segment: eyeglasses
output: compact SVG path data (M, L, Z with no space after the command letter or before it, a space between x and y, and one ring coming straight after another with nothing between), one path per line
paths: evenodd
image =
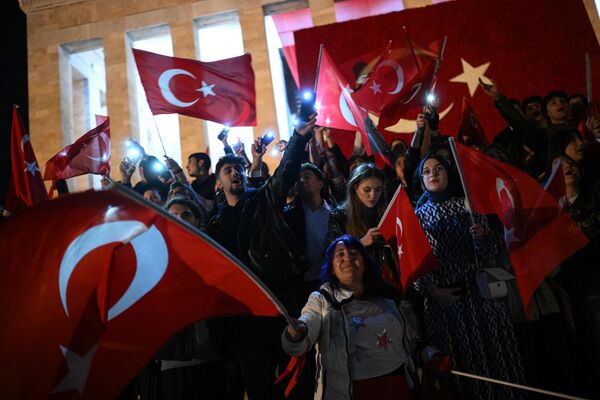
M445 169L442 165L438 165L432 169L427 168L423 169L421 175L423 178L427 178L433 175L434 176L439 176L442 171L445 171Z

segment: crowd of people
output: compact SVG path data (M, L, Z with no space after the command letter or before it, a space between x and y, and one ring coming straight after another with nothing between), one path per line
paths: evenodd
M225 150L211 174L211 158L205 153L190 154L184 171L173 159L165 159L169 173L160 174L148 167L159 160L145 153L138 166L140 180L131 189L189 224L207 233L258 275L297 319L290 325L283 318L247 317L224 318L196 323L171 338L124 393L143 399L185 399L189 398L242 399L245 393L250 400L282 398L286 383L273 384L291 357L302 357L303 370L289 397L296 399L405 399L428 398L453 399L505 399L536 398L534 394L515 388L448 374L449 369L595 399L599 393L595 379L600 376L600 245L600 167L600 117L581 95L552 91L546 97L530 96L521 101L506 98L495 83L479 82L508 125L488 145L482 139L458 135L458 141L523 170L543 184L557 159L561 159L566 191L560 202L590 241L587 246L558 266L535 292L531 317L526 319L516 286L510 286L507 297L484 298L476 282L477 271L493 266L511 271L502 225L496 215L472 215L465 205L464 194L447 141L449 132L439 133L436 107L429 104L418 117L412 143L394 140L387 151L395 168L380 168L359 149L347 160L327 129L315 125L315 116L298 124L289 141L275 144L283 153L279 166L271 175L262 160L267 148L256 138L249 158L242 145L229 146L227 135L221 135ZM396 252L384 239L378 226L389 200L400 184L406 189L437 260L437 267L403 290ZM126 158L120 163L121 184L130 186L136 163Z

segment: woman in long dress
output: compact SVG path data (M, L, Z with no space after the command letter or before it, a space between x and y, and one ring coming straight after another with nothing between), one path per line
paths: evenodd
M497 254L496 245L488 234L489 228L485 216L474 214L474 224L462 197L456 197L455 179L446 160L436 155L424 158L418 168L427 200L416 212L439 264L437 268L417 281L416 288L424 295L425 324L428 341L440 350L450 355L454 361L457 370L516 383L523 383L523 371L508 307L501 299L486 299L481 296L475 278L477 271L490 266ZM456 384L457 396L464 399L503 399L524 398L523 392L508 387L460 377Z

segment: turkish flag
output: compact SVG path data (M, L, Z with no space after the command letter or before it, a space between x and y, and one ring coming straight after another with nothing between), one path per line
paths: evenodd
M476 115L468 101L463 96L462 113L461 122L458 133L459 142L469 145L475 144L478 145L484 145L487 143L484 131Z
M14 105L12 114L11 137L11 163L12 171L7 196L5 200L4 208L8 211L13 212L25 207L40 203L44 201L48 200L48 196L29 136L26 131L22 120L18 112L18 106Z
M536 289L546 277L551 272L561 263L587 244L588 240L572 220L568 213L562 213L556 200L547 192L530 176L517 168L462 145L458 144L457 148L459 159L464 171L467 189L474 211L481 214L497 214L504 225L506 243L525 309L528 310L531 297Z
M448 39L443 56L443 64L436 76L435 94L439 99L440 131L455 135L460 125L462 97L466 97L478 115L490 142L495 134L507 125L491 100L478 86L477 77L485 76L495 80L504 94L512 98L522 99L533 94L543 95L556 88L569 92L585 93L585 52L598 51L598 42L586 10L582 1L570 1L566 7L564 0L457 0L442 3L301 30L294 33L300 80L303 87L310 86L314 80L316 63L320 44L324 44L332 56L340 65L372 50L382 48L389 40L396 41L405 34L400 27L406 25L412 43L431 48L430 44L447 35ZM397 134L414 132L417 110L412 110L388 129Z
M212 121L231 126L256 126L256 104L255 81L250 54L212 62L203 62L195 60L164 56L136 49L133 49L135 60L152 114L175 113Z
M229 253L200 231L121 189L97 192L90 191L67 196L32 207L0 224L0 323L0 353L3 357L0 369L0 397L8 399L73 398L114 399L172 335L195 321L220 316L242 315L277 316L279 312L271 293L253 274Z
M422 108L427 102L426 98L434 84L436 68L436 61L431 58L425 65L411 80L407 82L403 89L392 101L388 103L382 108L380 117L378 123L378 128L383 130L397 123L409 110Z
M372 155L370 140L366 130L365 121L367 117L366 111L359 108L352 97L351 90L347 80L340 73L336 64L330 56L327 50L323 47L320 65L318 72L318 83L316 93L316 102L318 114L317 119L317 125L344 130L355 131L360 131L363 141L363 145L367 154Z
M354 96L357 103L378 115L387 104L393 101L397 97L401 97L406 95L406 90L405 83L412 81L415 76L419 73L419 67L415 52L406 32L401 39L389 44L382 56L370 72L369 76L367 80Z
M107 176L110 171L110 142L109 120L107 116L98 126L84 134L73 143L67 146L46 162L44 176L44 180L54 180L65 179L89 173ZM98 115L96 119L102 119Z
M397 248L398 263L400 270L400 278L403 288L434 268L437 262L422 227L415 214L411 203L404 189L400 186L397 190L380 223L380 228L384 237L392 246Z

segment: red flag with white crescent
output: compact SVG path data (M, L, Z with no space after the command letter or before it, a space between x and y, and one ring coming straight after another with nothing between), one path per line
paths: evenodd
M97 115L97 120L104 120L98 126L84 134L73 143L67 146L46 162L44 176L44 180L54 180L65 179L89 173L107 176L110 171L110 134L109 121L108 117L103 118Z
M278 302L255 275L206 235L163 211L119 189L98 192L89 191L70 195L29 208L0 224L0 325L0 352L3 361L0 367L0 398L13 399L69 398L114 399L172 335L195 321L219 316L240 315L279 316Z
M474 211L481 214L496 214L504 224L505 240L511 262L514 269L523 303L527 311L532 295L544 279L561 263L587 244L588 240L568 214L561 211L556 199L541 187L539 183L523 171L463 145L457 144L457 150L465 175L467 189L470 195Z
M30 136L26 131L22 120L18 111L18 106L14 105L12 113L11 138L11 163L12 169L11 178L7 195L4 206L7 211L13 212L25 207L40 203L48 200L48 194L45 187L37 160L30 141Z
M390 245L397 249L398 264L400 269L400 279L402 287L406 289L406 287L424 274L431 271L435 267L437 262L423 229L415 214L411 203L404 189L399 187L380 223L381 232Z
M203 62L195 60L165 56L133 48L135 60L152 114L161 114L176 113L232 126L256 126L256 105L255 78L250 54L211 62Z

